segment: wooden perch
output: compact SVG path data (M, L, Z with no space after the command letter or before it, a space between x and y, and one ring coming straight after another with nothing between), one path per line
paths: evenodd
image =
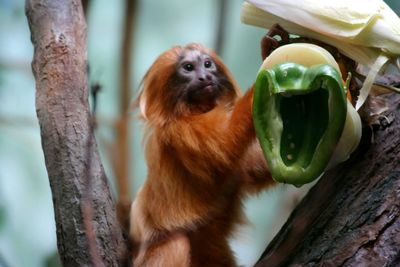
M389 104L389 110L383 120L388 123L374 133L374 142L370 145L362 145L356 154L348 161L327 172L317 183L293 212L287 222L266 249L256 266L266 266L270 267L279 266L400 266L400 260L400 104L400 95L392 94L387 97ZM369 143L371 136L364 130L364 143Z
M41 131L42 145L52 193L56 223L58 249L63 266L93 266L96 261L90 252L88 238L91 234L95 240L94 248L99 256L101 265L108 266L121 266L121 261L126 252L126 245L116 216L115 205L108 186L106 176L98 154L97 145L92 131L88 99L86 36L86 25L80 0L26 0L26 12L29 22L32 42L34 46L34 56L32 67L36 82L36 107ZM85 214L81 213L86 187L89 183L90 198L89 203L92 209L92 223L93 233L85 233L84 220Z

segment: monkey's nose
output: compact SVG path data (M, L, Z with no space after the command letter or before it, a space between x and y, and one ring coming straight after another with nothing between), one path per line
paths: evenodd
M205 74L203 75L199 75L198 79L200 80L198 81L210 81L212 78L213 77L209 74Z

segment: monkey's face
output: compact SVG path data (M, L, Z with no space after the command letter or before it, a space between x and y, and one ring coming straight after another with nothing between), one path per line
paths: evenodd
M153 64L145 76L143 82L143 88L138 100L142 116L148 120L153 120L164 122L177 116L190 116L196 114L208 112L217 106L232 107L236 98L242 93L226 67L218 56L201 45L197 44L190 44L184 47L177 46L163 53Z
M204 112L213 108L216 104L219 98L228 91L233 91L230 93L234 93L233 88L229 81L221 71L216 63L211 56L204 52L196 49L185 49L182 53L177 65L175 81L180 85L176 87L179 92L177 92L181 102L182 101L196 111Z

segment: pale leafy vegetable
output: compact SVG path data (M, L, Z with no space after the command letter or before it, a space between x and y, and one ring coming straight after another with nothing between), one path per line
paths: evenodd
M247 0L242 7L241 19L245 23L269 29L273 24L278 23L290 33L319 40L335 47L342 53L370 70L362 87L356 108L361 107L369 93L377 74L383 70L387 63L400 55L400 18L381 0L372 0L368 1L360 0L338 0L334 1L314 0L305 0L300 2L292 0Z

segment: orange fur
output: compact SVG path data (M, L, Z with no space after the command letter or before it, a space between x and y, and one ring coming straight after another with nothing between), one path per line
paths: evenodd
M185 47L177 46L164 53L158 58L144 77L143 88L138 100L147 130L145 149L146 159L148 166L148 177L132 205L130 235L136 247L134 258L134 266L236 266L233 254L228 244L228 240L236 224L243 221L241 206L241 200L245 192L255 192L273 183L256 140L251 116L252 96L252 88L242 98L240 89L227 69L218 56L211 51L198 44L191 44ZM217 67L219 77L226 78L226 87L215 102L205 103L203 107L191 107L183 101L174 98L173 90L176 83L174 79L177 66L183 53L188 51L199 51L210 56Z

